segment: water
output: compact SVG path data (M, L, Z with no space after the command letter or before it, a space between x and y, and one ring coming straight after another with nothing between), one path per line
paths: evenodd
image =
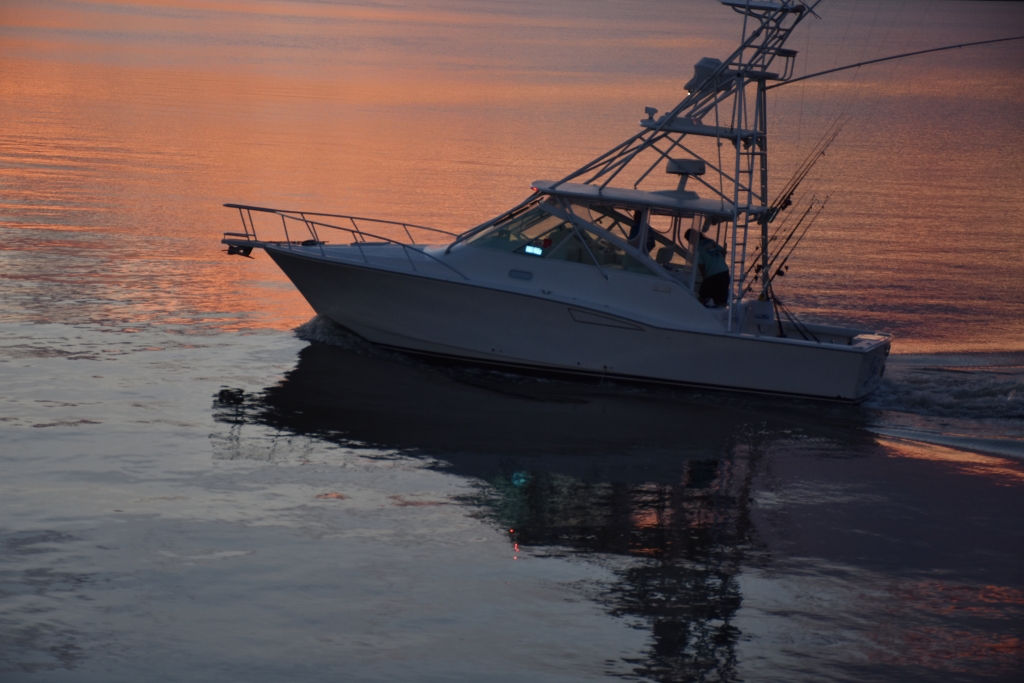
M11 2L0 7L0 264L0 457L0 678L7 680L591 680L612 677L655 681L1017 680L1024 666L1024 584L1021 577L1024 459L1024 193L1020 188L1022 47L1013 43L893 63L775 90L773 184L780 186L837 114L849 121L805 191L833 196L778 289L808 319L857 322L898 333L883 387L862 406L835 406L714 393L563 382L429 364L375 349L314 315L268 259L226 258L217 239L239 219L219 204L231 201L394 218L461 231L522 198L532 180L563 174L631 134L644 106L670 107L697 58L728 53L740 32L736 18L713 2L401 3ZM1024 11L1014 3L874 2L825 2L793 43L807 72L911 49L1024 33Z

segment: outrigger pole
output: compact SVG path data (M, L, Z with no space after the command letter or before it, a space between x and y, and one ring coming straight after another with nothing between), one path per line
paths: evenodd
M767 86L766 89L772 89L816 77L854 68L907 57L936 52L974 46L1020 40L1024 40L1024 36L1011 37L972 42L916 51L894 55L826 70L783 81Z

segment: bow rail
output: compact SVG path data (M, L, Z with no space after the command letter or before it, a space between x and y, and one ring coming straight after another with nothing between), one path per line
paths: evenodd
M320 237L320 229L338 230L351 236L350 246L358 248L364 262L370 263L363 247L373 244L390 244L402 247L412 269L417 270L410 251L430 259L448 268L464 279L469 279L449 264L419 248L428 243L415 241L414 233L420 231L455 239L458 234L446 230L404 222L369 218L349 215L278 209L267 207L228 203L224 207L238 209L243 226L243 233L224 232L221 242L229 247L228 253L249 256L253 248L269 245L281 246L286 248L319 246L321 256L327 256L323 246L329 243ZM262 240L258 237L253 212L280 216L284 240ZM360 224L370 224L383 227L400 228L408 238L407 242L364 229ZM304 228L310 239L294 239L292 235L296 228ZM341 219L351 225L328 222L323 219Z

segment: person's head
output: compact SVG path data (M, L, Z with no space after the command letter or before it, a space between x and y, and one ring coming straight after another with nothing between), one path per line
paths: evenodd
M694 235L694 231L691 227L689 230L688 228L684 234L684 237L687 242L691 242L693 239Z

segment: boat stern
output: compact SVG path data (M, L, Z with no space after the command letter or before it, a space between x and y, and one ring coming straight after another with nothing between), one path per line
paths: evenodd
M858 347L863 349L855 392L854 400L861 401L877 389L884 375L887 360L891 347L892 335L885 333L862 333L853 338L851 346Z

